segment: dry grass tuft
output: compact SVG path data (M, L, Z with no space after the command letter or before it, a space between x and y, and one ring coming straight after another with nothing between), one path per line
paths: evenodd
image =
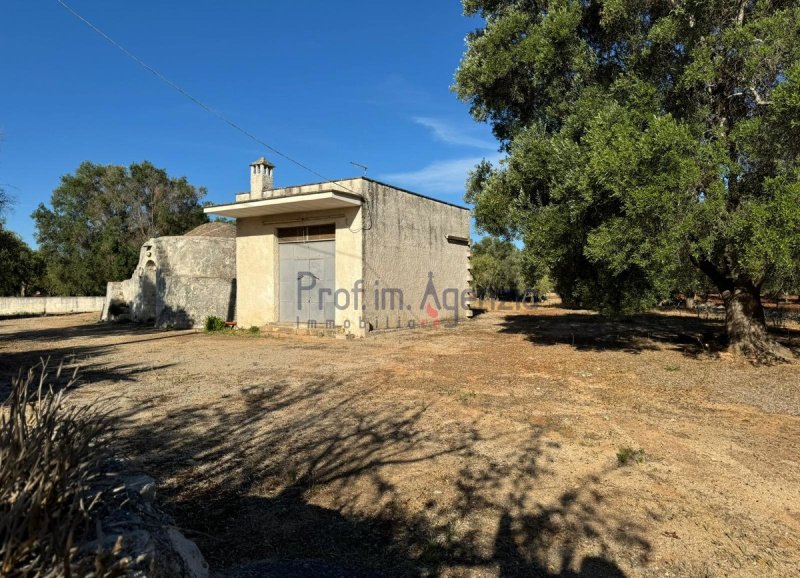
M642 449L637 449L627 446L621 448L617 453L617 462L620 467L632 464L640 464L646 462L646 452Z
M103 465L110 455L101 442L110 433L110 421L95 403L77 407L66 403L65 391L76 382L77 368L66 380L66 387L55 390L51 384L62 381L63 365L53 374L49 374L47 361L41 361L36 370L20 371L13 380L10 394L0 407L0 576L61 576L84 575L93 568L79 568L85 564L95 567L95 560L78 563L80 544L90 529L92 513L102 500L103 492L97 489L104 474ZM118 573L107 567L102 575L113 575Z

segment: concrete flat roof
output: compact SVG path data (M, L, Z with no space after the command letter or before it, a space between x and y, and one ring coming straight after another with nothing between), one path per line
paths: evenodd
M467 207L446 201L445 201L425 195L384 182L368 177L357 177L366 181L391 188L415 196L428 200L464 210L469 211L471 210Z
M361 176L333 181L327 181L308 183L270 189L274 192L283 192L299 190L298 192L291 192L287 195L273 198L284 198L290 196L299 196L312 193L323 192L328 190L343 194L349 194L355 197L360 197L356 191L352 189L348 185L360 180L380 185L427 200L463 210L470 211L468 207L445 201L425 195L368 177ZM234 204L241 205L259 201L238 201L235 203L218 206L228 208ZM214 211L206 211L206 213L213 214L219 214ZM301 190L307 188L313 188L313 190L305 191ZM209 209L216 209L219 207L209 207Z
M340 184L353 181L362 180L390 188L411 195L438 203L464 210L469 211L471 210L467 207L421 194L417 192L406 189L369 177L363 176L348 178L335 181L330 181L316 182L279 188L274 190L283 190L317 186L324 186L329 185L347 188L345 184Z
M321 210L347 208L355 206L359 206L363 203L363 199L357 195L336 191L306 193L242 202L204 208L204 213L234 218L252 217Z

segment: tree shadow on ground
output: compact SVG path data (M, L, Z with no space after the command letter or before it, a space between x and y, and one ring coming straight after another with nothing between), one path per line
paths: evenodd
M694 355L709 351L719 342L723 329L721 323L704 321L693 317L686 317L645 314L628 317L623 320L615 320L598 314L574 312L560 315L530 313L522 315L508 315L503 319L501 332L525 335L529 341L538 345L570 345L581 351L622 351L635 354L648 350L667 348Z
M116 348L124 345L154 341L160 342L179 339L194 332L159 331L134 324L120 324L100 323L87 325L77 320L75 324L64 327L11 331L0 334L0 403L5 400L10 390L10 382L21 370L36 369L46 362L52 378L59 365L64 365L65 370L60 379L51 379L51 384L57 387L67 384L74 368L80 366L80 374L71 387L79 387L83 383L107 380L113 382L133 382L142 373L167 368L173 364L152 365L147 364L115 363L111 361L100 361ZM9 350L13 342L13 351Z
M0 342L17 341L45 342L62 341L74 339L100 339L105 340L116 337L135 337L134 341L143 338L168 338L188 333L177 331L156 329L151 326L130 322L109 323L109 322L86 323L81 319L77 319L73 325L18 330L14 332L12 323L8 324L13 330L0 333Z
M524 314L508 314L503 319L501 333L524 334L529 341L538 345L570 345L581 351L621 351L636 354L649 350L671 349L692 357L710 354L718 354L724 347L724 329L722 319L702 319L693 315L680 316L652 313L629 316L622 319L612 319L603 315L586 312L576 312L559 315L533 313ZM780 330L770 328L771 335L786 346L796 348L800 339L800 331L785 328Z
M605 471L581 480L553 501L539 497L548 454L559 448L543 441L538 429L525 444L514 448L515 460L498 462L478 449L487 440L473 424L456 424L445 430L432 426L427 407L370 403L365 395L346 394L342 381L327 375L311 381L271 380L261 386L226 392L214 406L188 405L164 415L155 404L134 408L120 416L120 437L141 466L165 484L159 490L179 524L197 542L213 568L223 576L264 576L297 575L297 563L305 564L306 576L436 576L447 570L488 570L503 576L623 576L611 557L618 548L644 562L651 550L640 529L618 512L601 512ZM439 488L424 488L424 496L409 495L408 478L416 471L434 471L445 463L460 464ZM594 553L584 553L587 541L596 545Z

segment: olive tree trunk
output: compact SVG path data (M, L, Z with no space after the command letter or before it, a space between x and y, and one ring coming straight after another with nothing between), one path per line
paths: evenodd
M729 348L731 352L751 358L764 363L769 363L790 361L793 357L791 351L779 344L768 334L760 292L757 288L736 288L722 291L722 295L725 305L725 325Z

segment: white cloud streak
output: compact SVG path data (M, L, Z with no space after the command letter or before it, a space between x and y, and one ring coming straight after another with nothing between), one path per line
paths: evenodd
M496 143L486 139L471 135L464 131L451 125L444 121L438 119L427 117L414 117L412 120L417 124L430 130L436 139L444 143L461 146L490 150L497 150L498 146Z
M473 157L434 162L418 170L383 175L381 179L393 184L411 189L422 194L435 195L456 195L460 198L465 193L465 184L470 171L485 158L495 164L500 160L500 155L496 154L490 157Z

